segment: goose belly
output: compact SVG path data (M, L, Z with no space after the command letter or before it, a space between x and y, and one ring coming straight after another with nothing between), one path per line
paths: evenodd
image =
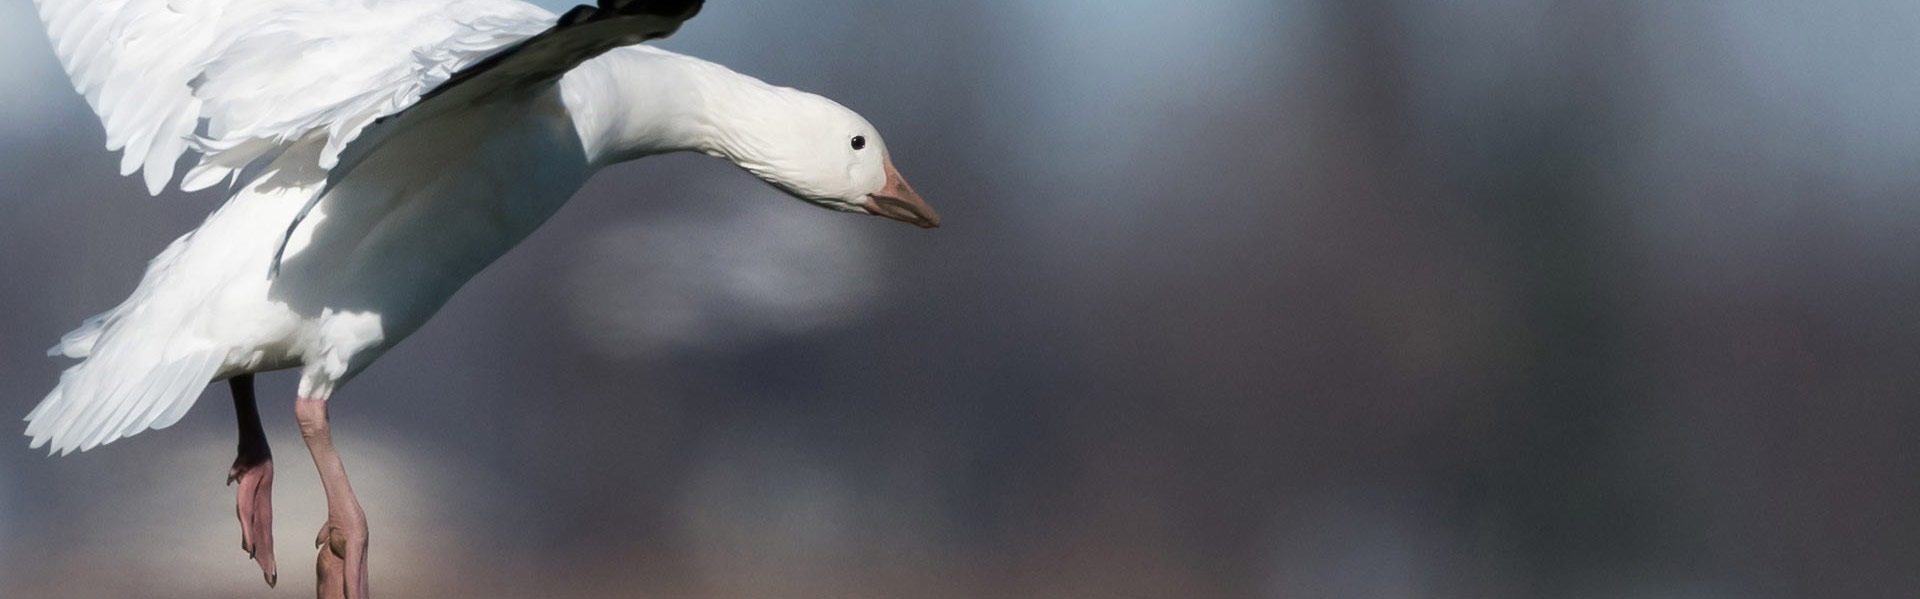
M586 180L591 169L569 120L550 111L518 107L452 117L439 126L389 140L357 166L325 196L293 236L269 296L299 314L305 323L293 349L307 369L302 393L327 392L423 325L459 288L552 216ZM306 389L309 379L327 389Z

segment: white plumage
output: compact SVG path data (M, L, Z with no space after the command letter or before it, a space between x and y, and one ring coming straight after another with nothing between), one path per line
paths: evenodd
M143 169L150 193L166 188L182 155L192 150L203 155L182 184L190 192L231 179L247 166L297 145L320 144L313 167L332 168L340 151L376 118L398 112L458 70L499 49L552 27L554 14L515 0L397 1L369 3L352 0L223 2L208 0L38 0L39 9L63 66L106 127L108 150L123 150L122 175ZM180 238L154 260L134 295L119 307L89 320L49 353L88 360L63 374L60 385L28 417L35 447L49 443L60 452L84 449L151 427L161 429L176 422L228 358L231 348L207 336L207 292L243 269L247 260L209 260L215 253L231 255L235 239L208 240L205 230ZM312 185L277 186L274 195L311 195ZM182 271L183 254L203 258Z
M328 517L317 540L320 598L367 597L367 523L331 438L326 403L336 389L426 322L463 284L545 222L596 170L614 163L663 152L692 151L723 157L797 198L831 209L879 215L931 228L938 218L899 176L872 126L844 107L815 95L769 85L704 61L632 44L670 34L699 10L700 0L607 0L557 16L517 0L36 0L62 64L106 127L109 149L123 150L122 174L143 170L150 192L166 188L182 155L197 152L201 160L182 180L189 192L230 180L238 186L225 204L154 259L129 299L65 336L50 353L83 360L63 373L56 388L26 417L33 445L66 454L179 421L209 381L230 379L239 420L239 451L231 470L244 548L272 586L277 579L271 524L272 460L254 396L251 373L286 368L302 369L294 411L327 495Z
M462 284L546 220L593 172L608 164L657 153L690 150L725 157L803 200L837 210L871 213L932 227L936 218L894 172L878 133L851 111L818 96L765 84L704 61L637 46L600 54L610 48L670 33L679 19L622 19L638 2L611 2L590 13L578 8L556 27L557 15L518 0L36 0L61 63L106 127L108 149L123 151L122 174L143 170L148 189L156 194L167 186L182 155L200 155L180 185L189 192L229 181L239 185L227 203L156 257L130 298L64 337L50 353L85 360L64 372L57 387L27 417L32 443L64 454L179 421L208 381L278 368L302 368L301 397L321 399L427 320ZM450 86L454 91L411 107L470 67L484 76ZM291 229L308 203L313 212Z
M513 0L385 0L253 0L35 0L52 42L73 82L106 126L108 150L123 150L122 175L144 169L149 192L157 194L171 181L176 161L191 148L204 155L182 184L189 191L208 188L257 158L313 135L324 135L328 143L319 165L330 169L338 152L374 119L402 109L460 69L509 44L528 38L554 25L554 15L534 5Z

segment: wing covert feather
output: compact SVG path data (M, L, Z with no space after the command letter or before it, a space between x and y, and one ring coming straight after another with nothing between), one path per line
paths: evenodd
M142 171L149 191L156 194L172 182L178 160L191 152L202 155L198 164L181 182L189 192L214 185L285 144L321 134L328 139L321 166L330 168L340 150L374 119L404 109L464 67L553 26L555 14L518 0L35 0L42 20L66 73L105 126L107 149L123 151L122 175Z

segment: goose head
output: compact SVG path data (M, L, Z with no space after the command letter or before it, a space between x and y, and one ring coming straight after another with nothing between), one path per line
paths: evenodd
M820 96L787 88L778 88L768 103L744 118L753 121L719 128L726 138L724 156L771 185L802 201L831 210L880 216L928 228L940 226L939 216L909 185L891 161L884 139L868 121L844 106Z

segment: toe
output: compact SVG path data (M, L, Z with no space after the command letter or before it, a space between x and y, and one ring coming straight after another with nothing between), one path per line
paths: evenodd
M318 587L318 596L324 599L366 599L370 596L367 572L367 543L364 531L349 529L330 521L321 530L316 540L319 548L317 561Z
M271 495L273 476L270 461L245 468L236 476L239 486L236 491L236 511L241 527L241 548L258 563L269 586L277 585L277 567L273 551Z
M255 521L254 530L258 532L254 535L255 541L253 556L260 567L269 587L274 587L277 583L277 567L271 532L271 515L269 511L261 511Z

